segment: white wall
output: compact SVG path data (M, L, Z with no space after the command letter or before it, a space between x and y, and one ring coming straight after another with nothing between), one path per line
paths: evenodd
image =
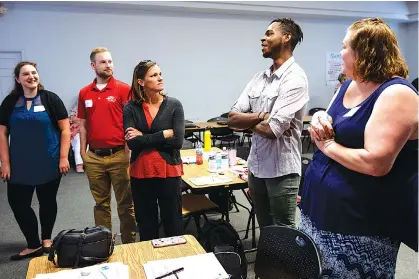
M38 62L41 79L46 88L59 94L69 108L82 87L92 81L94 74L89 65L89 56L91 49L97 46L106 46L111 50L115 63L115 77L130 84L132 71L138 61L144 59L155 59L162 68L166 88L170 95L180 99L184 106L186 119L203 121L228 111L247 83L256 72L269 66L271 62L261 56L260 38L272 18L265 18L246 16L213 15L154 12L116 12L111 10L66 8L60 7L54 10L45 11L34 9L10 8L8 14L0 18L0 49L24 49L25 59ZM311 99L309 107L327 106L332 95L334 86L325 86L325 53L329 51L339 51L344 34L351 21L347 20L296 19L304 33L304 42L295 49L296 60L306 71L309 81ZM410 33L398 24L392 24L396 33ZM416 61L417 59L417 36L416 38Z
M416 78L418 77L418 62L419 64L418 57L418 22L413 22L402 26L406 29L406 53L405 57L407 61L409 68L409 80L411 81Z

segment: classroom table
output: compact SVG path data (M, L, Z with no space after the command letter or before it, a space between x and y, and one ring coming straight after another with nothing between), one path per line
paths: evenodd
M186 244L158 248L154 248L150 241L139 242L119 245L115 246L114 252L107 262L122 262L129 266L129 271L130 279L147 279L142 265L149 261L156 260L176 258L197 255L206 253L206 252L193 235L184 235L187 241ZM33 258L29 263L26 279L32 279L38 274L42 274L51 273L70 268L61 268L55 267L53 263L48 261L48 256L43 256L41 257Z

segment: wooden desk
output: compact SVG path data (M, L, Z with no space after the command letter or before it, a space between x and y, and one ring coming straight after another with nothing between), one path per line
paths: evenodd
M195 122L192 124L196 125L196 127L190 128L185 128L186 131L203 131L207 129L214 128L212 129L223 128L229 127L226 125L221 125L216 122ZM312 119L312 116L308 116L308 115L303 117L303 124L309 124Z
M247 182L241 179L229 171L227 170L223 171L224 175L231 178L233 182L229 182L227 186L225 183L210 185L197 186L190 181L189 178L204 176L218 175L219 174L208 172L208 160L204 160L203 165L189 164L183 164L184 174L181 179L193 190L207 188L233 186L236 184L247 184ZM184 150L180 150L181 156L196 156L195 149L186 149ZM217 148L213 148L214 151L222 151L221 149Z
M185 128L185 131L203 131L210 128L214 129L221 128L225 128L229 126L225 125L221 125L216 122L195 122L191 124L197 125L195 126L197 127Z
M114 251L108 262L123 262L129 266L130 279L147 279L143 269L143 264L149 261L154 260L176 258L206 253L205 251L196 239L190 235L185 235L187 242L186 244L159 248L153 248L151 242L151 241L138 242L129 244L116 245ZM50 263L47 256L43 256L35 258L30 261L26 278L30 279L34 278L37 274L42 274L56 272L70 268L56 268L51 261Z
M223 171L224 175L231 178L232 182L209 185L198 186L192 183L189 178L204 176L218 175L219 174L208 172L208 160L204 159L203 165L189 164L183 164L184 176L183 174L182 179L188 186L192 191L192 192L204 194L209 193L210 190L216 188L224 189L228 193L229 190L242 190L245 195L244 189L248 188L248 183L235 175L228 170ZM195 149L188 149L186 150L180 150L181 156L196 156ZM226 221L229 222L229 212L228 210L225 212L226 216ZM218 148L214 148L211 150L218 151L222 150ZM227 203L226 208L229 208L229 199L227 199Z

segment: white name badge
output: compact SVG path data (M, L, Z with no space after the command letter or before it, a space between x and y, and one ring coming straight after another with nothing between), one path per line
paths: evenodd
M94 106L93 105L93 104L92 100L85 100L85 106L86 108Z
M356 107L354 108L353 108L344 115L343 117L349 117L353 116L360 107Z
M40 112L45 111L45 107L42 105L38 105L40 106L34 106L34 112Z

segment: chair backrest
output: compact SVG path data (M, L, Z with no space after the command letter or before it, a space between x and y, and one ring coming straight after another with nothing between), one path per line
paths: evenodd
M299 195L301 195L304 183L305 175L307 169L312 160L309 158L305 157L301 157L301 175L299 189Z
M314 113L316 113L318 111L326 111L326 109L324 108L311 108L308 113L310 116L314 115Z
M208 252L218 252L222 251L227 252L233 252L239 255L240 259L240 267L242 278L246 278L247 274L247 260L244 251L243 244L239 235L232 225L221 218L220 220L213 220L205 222L201 229L202 233L198 236L198 240L203 248Z
M248 158L250 153L250 147L237 147L236 156L242 159L247 161Z
M182 149L193 149L194 147L193 143L192 142L188 140L184 140L183 143L181 150Z
M255 275L264 279L275 279L279 278L296 279L318 279L321 275L321 265L319 253L312 239L304 233L296 229L282 226L267 226L261 230L255 264Z
M226 121L229 119L227 118L218 116L218 117L211 118L206 121L209 122L215 122L222 121Z

